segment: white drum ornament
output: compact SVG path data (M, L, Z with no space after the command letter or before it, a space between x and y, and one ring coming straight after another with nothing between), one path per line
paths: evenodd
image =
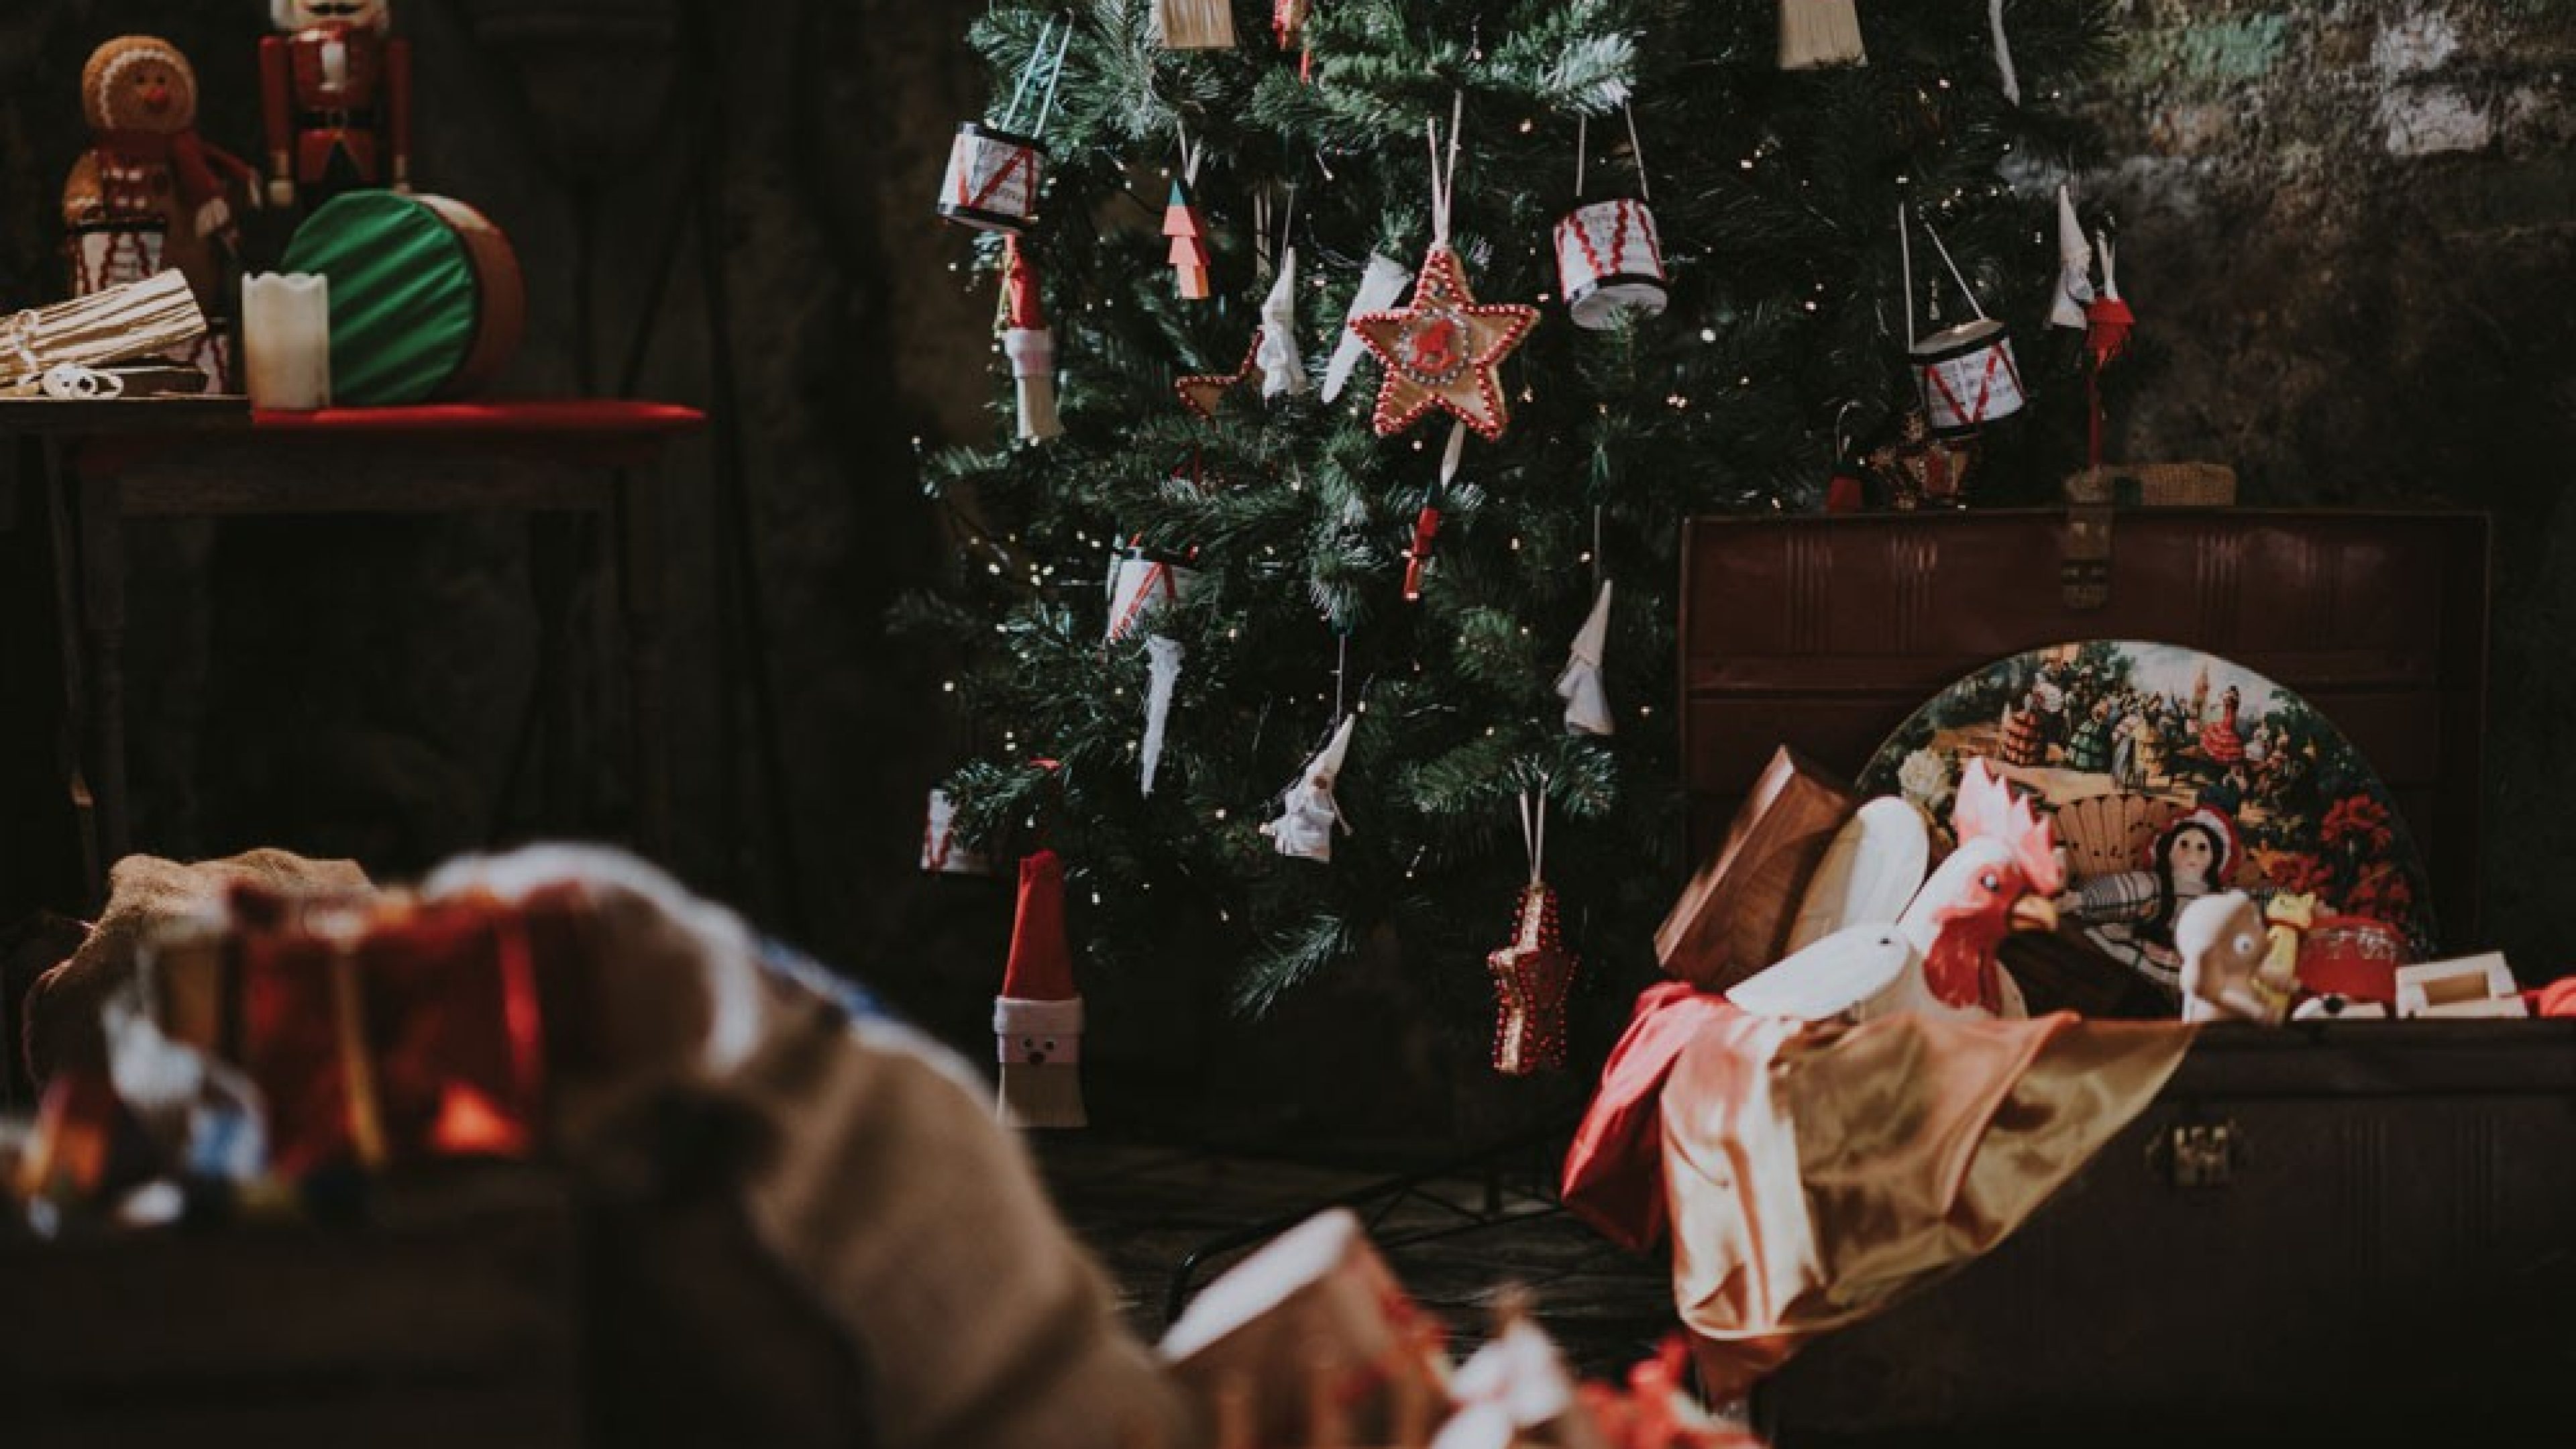
M1644 317L1658 316L1666 309L1666 275L1654 218L1643 200L1621 199L1597 202L1578 208L1556 224L1554 242L1562 292L1575 323L1589 330L1605 330L1615 326L1623 312L1633 311Z
M1119 559L1112 576L1110 605L1105 634L1106 642L1115 643L1129 636L1161 607L1179 601L1194 588L1198 580L1197 570L1138 554Z
M1981 317L1915 342L1910 355L1930 429L1939 434L1962 434L2019 412L2026 400L2009 338L2000 322Z
M1039 140L1002 131L977 122L966 122L958 128L937 206L940 216L975 229L1019 233L1035 225L1045 151Z

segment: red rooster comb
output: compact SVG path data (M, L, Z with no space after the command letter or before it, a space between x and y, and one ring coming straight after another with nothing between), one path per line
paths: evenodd
M1952 825L1960 845L1976 839L1990 839L2010 849L2031 891L2051 897L2064 888L2063 871L2058 858L2052 823L2037 816L2028 800L1991 773L1983 758L1969 761L1957 793Z

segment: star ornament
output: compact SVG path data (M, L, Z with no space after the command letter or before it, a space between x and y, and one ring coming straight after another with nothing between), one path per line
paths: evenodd
M1237 370L1229 374L1209 374L1182 376L1174 383L1174 390L1182 404L1191 412L1206 421L1213 422L1227 393L1240 386L1258 388L1264 376L1258 360L1264 336L1256 329L1252 344Z
M1372 419L1381 437L1402 433L1434 408L1449 412L1488 441L1498 440L1508 423L1508 408L1498 377L1499 362L1519 345L1538 320L1538 309L1525 305L1478 304L1468 289L1458 257L1447 246L1435 245L1426 257L1410 305L1400 310L1360 314L1348 324L1385 367L1385 378Z

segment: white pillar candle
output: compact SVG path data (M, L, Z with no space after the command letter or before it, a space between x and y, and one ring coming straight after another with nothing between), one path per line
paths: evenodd
M243 285L242 316L249 394L254 406L265 409L316 410L331 405L331 375L328 282L325 276L293 273L246 276Z

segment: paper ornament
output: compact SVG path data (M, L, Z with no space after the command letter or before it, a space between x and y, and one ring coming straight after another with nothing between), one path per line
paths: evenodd
M1145 730L1140 751L1140 794L1151 797L1162 753L1173 696L1185 655L1184 645L1166 636L1157 635L1147 638L1149 681Z
M1612 582L1603 580L1588 618L1572 644L1569 661L1556 683L1556 692L1567 701L1565 720L1567 730L1607 737L1615 728L1604 689L1602 673L1612 594Z
M1206 241L1206 222L1196 203L1186 175L1173 176L1161 234L1170 239L1168 260L1175 270L1177 294L1187 300L1204 300L1211 296L1211 257Z
M1236 44L1230 0L1152 0L1151 21L1153 35L1164 47L1176 50L1233 48Z
M1003 985L995 1003L994 1026L1001 1072L997 1114L1002 1121L1030 1128L1080 1128L1087 1122L1080 1081L1080 1049L1084 1023L1083 1001L1075 986L1065 920L1063 868L1055 852L1043 849L1021 860L1016 914Z
M955 804L943 789L932 789L929 794L919 869L927 873L979 876L993 875L991 859L958 839Z
M2083 330L2089 325L2085 309L2095 296L2091 280L2093 257L2091 245L2079 220L2068 187L2062 182L2057 192L2059 280L2048 320L2052 326Z
M1257 332L1241 363L1233 373L1186 375L1175 380L1175 393L1187 409L1204 420L1213 422L1227 393L1248 384L1267 389L1266 376L1261 360L1265 344L1265 332Z
M1054 380L1054 341L1043 314L1037 278L1017 235L1006 236L1002 301L1002 344L1014 376L1018 417L1018 436L1024 441L1039 441L1061 435L1062 429L1057 413Z
M1608 330L1629 313L1648 318L1661 315L1667 303L1666 275L1654 218L1641 199L1620 199L1596 202L1573 211L1558 223L1553 237L1562 293L1575 323L1588 330Z
M1800 70L1847 64L1866 65L1866 55L1853 0L1781 0L1779 65L1782 70Z
M1434 409L1448 412L1489 441L1499 439L1508 423L1508 410L1497 367L1538 322L1537 308L1515 304L1478 304L1469 289L1456 251L1436 242L1427 255L1409 305L1401 309L1361 314L1348 324L1385 368L1385 378L1373 416L1373 427L1382 437L1401 433Z
M1281 816L1259 827L1281 855L1330 862L1335 829L1350 833L1333 793L1352 738L1356 715L1345 715L1326 746L1309 761L1297 780L1283 793Z
M1322 396L1327 403L1337 399L1368 346L1354 324L1359 317L1394 307L1413 275L1399 263L1380 254L1371 253L1351 302L1334 352L1328 364Z
M1153 558L1138 550L1116 561L1110 579L1110 605L1103 642L1115 643L1129 636L1157 611L1180 601L1194 590L1199 578L1197 571L1170 560Z
M1261 394L1266 398L1303 393L1308 385L1304 364L1298 350L1295 328L1296 251L1291 247L1283 249L1279 269L1272 288L1261 308L1262 327L1253 352L1253 364L1259 372Z

